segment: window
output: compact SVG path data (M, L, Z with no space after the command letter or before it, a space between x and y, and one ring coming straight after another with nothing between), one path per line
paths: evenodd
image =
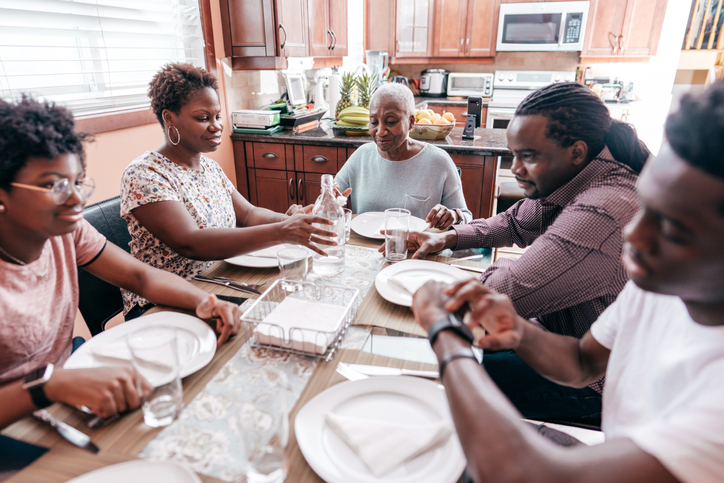
M0 0L0 96L6 99L18 99L24 93L65 105L77 116L94 115L146 107L150 104L147 95L148 83L161 66L169 62L186 62L205 67L204 42L198 0Z

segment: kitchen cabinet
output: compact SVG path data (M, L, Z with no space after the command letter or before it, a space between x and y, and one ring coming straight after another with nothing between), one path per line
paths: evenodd
M434 14L434 22L433 57L494 57L495 50L498 16L500 0L438 0L435 5Z
M315 57L336 56L347 56L347 0L309 0L308 19L308 24L310 43L310 55Z
M395 41L394 57L400 58L411 57L430 57L432 52L432 41L434 0L405 0L397 1Z
M591 0L587 24L586 38L581 56L581 62L646 60L656 54L666 8L667 0Z
M317 57L328 58L323 67L341 65L341 57L347 55L347 0L221 0L220 5L223 36L226 54L232 58L232 68L237 69L271 69L278 70L287 68L286 57ZM340 59L336 64L333 59Z
M456 166L461 169L461 179L466 205L473 215L474 219L491 217L492 213L494 197L494 188L495 172L497 165L497 157L493 156L483 156L463 154L450 154Z

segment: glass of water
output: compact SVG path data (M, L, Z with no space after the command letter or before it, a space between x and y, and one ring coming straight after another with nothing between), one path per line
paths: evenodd
M345 242L348 242L350 240L351 232L352 210L347 208L343 208L343 210L345 217Z
M400 208L390 208L385 211L385 258L387 262L394 263L406 259L407 255L407 241L409 233L410 219L411 214L409 210Z
M254 401L255 410L249 413L256 416L255 421L247 421L244 433L244 441L247 461L246 472L247 483L281 483L285 481L288 473L287 444L288 446L289 422L286 395L286 390L276 387L277 393L260 395Z
M177 335L175 329L168 327L152 327L136 331L127 336L127 343L131 353L133 365L141 376L145 379L154 387L154 392L142 398L142 408L145 424L151 427L160 427L169 425L177 418L182 408L182 387L180 377L180 368L178 358ZM140 378L137 382L138 391L142 394Z
M309 265L309 251L304 248L286 248L277 252L277 259L280 272L280 277L282 281L282 288L287 291L292 292L302 288L302 283L306 278Z

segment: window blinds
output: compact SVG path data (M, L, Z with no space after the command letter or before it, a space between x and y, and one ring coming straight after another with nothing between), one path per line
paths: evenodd
M204 45L198 0L0 0L0 96L6 99L19 99L23 93L68 106L76 116L95 114L148 106L147 90L149 81L162 65L171 62L188 62L204 68Z

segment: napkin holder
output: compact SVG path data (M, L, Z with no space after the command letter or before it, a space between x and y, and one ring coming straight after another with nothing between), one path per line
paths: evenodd
M355 317L360 301L359 290L338 285L303 282L299 284L299 290L288 292L283 288L281 280L277 280L260 296L242 316L242 324L253 331L252 345L287 352L305 355L329 361L337 350ZM271 314L287 297L294 297L302 300L342 306L343 310L341 318L335 331L315 330L295 327L285 328L273 323L265 322L265 318Z

